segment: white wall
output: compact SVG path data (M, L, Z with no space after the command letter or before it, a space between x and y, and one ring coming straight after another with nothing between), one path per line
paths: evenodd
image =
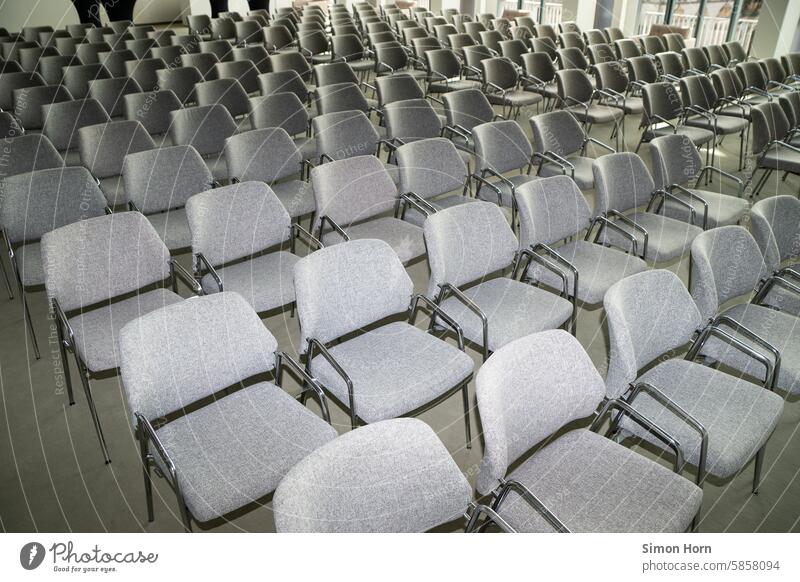
M70 0L0 0L0 26L4 27L10 31L18 31L24 26L31 26L50 25L56 28L62 28L66 25L78 22L77 14ZM189 0L138 0L135 5L134 12L134 21L141 24L167 22L180 19L181 11L189 6ZM242 2L246 7L246 2L242 0L237 0ZM104 10L101 17L105 20Z

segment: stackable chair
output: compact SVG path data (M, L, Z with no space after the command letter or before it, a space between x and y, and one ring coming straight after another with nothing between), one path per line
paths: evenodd
M63 85L47 85L15 89L13 93L14 108L13 112L17 122L27 131L40 130L43 124L42 105L69 101L74 98ZM3 135L8 135L7 130Z
M474 362L463 350L463 337L457 325L424 295L413 295L413 285L400 260L389 245L379 240L366 239L350 241L321 249L301 259L295 267L294 280L300 329L299 351L306 355L308 373L349 412L352 427L404 416L412 415L458 392L462 393L467 448L471 442L468 389L467 385L473 374ZM416 314L423 303L458 335L458 348L413 325ZM367 326L397 314L406 314L408 321L393 321L365 331ZM354 337L342 337L358 331Z
M5 72L0 75L0 109L7 111L13 111L14 107L13 98L13 90L29 87L43 86L48 84L40 74L35 72ZM60 79L57 83L50 83L55 84L60 83Z
M227 180L228 174L224 158L222 154L226 140L237 132L238 127L232 116L224 106L219 104L206 105L181 109L171 112L170 134L173 145L191 145L203 156L216 181Z
M432 94L436 95L464 89L480 89L480 81L467 78L462 64L455 52L449 49L436 49L425 52L425 59L428 66L428 77L426 87L427 94Z
M129 120L139 121L156 141L161 146L170 145L169 131L172 120L171 113L182 108L182 103L172 90L163 90L150 93L135 93L124 96L125 117Z
M60 352L69 402L75 403L66 353L67 349L73 352L105 463L110 462L98 412L91 393L90 378L97 373L116 370L120 365L117 338L125 324L155 309L183 300L176 292L178 276L195 290L196 284L190 275L169 257L169 251L145 217L137 212L124 212L80 221L49 232L42 237L41 245L46 287L56 317ZM142 289L171 279L173 290L159 286L146 292Z
M646 270L648 266L644 261L630 253L594 243L589 239L596 222L606 222L604 217L593 218L589 206L578 185L569 176L553 176L522 185L516 190L520 221L520 249L527 252L527 264L521 275L521 280L545 285L560 292L562 296L573 302L571 330L575 335L577 327L577 300L591 306L601 303L607 290L616 282L630 275ZM570 241L556 247L559 241ZM586 235L581 240L580 235L584 230Z
M3 202L0 206L0 225L23 306L25 320L36 360L41 357L26 297L26 289L41 288L45 281L45 267L42 261L40 240L48 232L65 225L103 215L106 210L106 201L89 172L83 167L56 167L3 177Z
M315 138L309 136L311 114L294 92L286 92L274 93L261 97L251 98L250 103L251 110L248 117L253 129L282 128L292 137L294 143L300 151L304 160L310 160L317 157L317 150Z
M777 99L773 101L756 105L751 109L752 123L752 149L755 159L753 170L748 177L745 188L749 187L758 170L762 170L762 174L750 194L751 199L758 196L769 178L775 171L796 174L800 174L800 147L789 142L794 135L787 117Z
M510 532L685 532L701 508L702 490L676 472L618 444L598 433L605 418L614 413L620 418L636 420L655 439L672 440L664 431L634 410L617 400L606 401L602 377L578 341L563 330L552 330L524 337L501 348L481 368L476 378L478 405L484 431L485 450L476 485L479 494L491 494L488 503L472 512L467 531L482 531L494 525ZM592 417L592 424L587 428L564 429L573 421ZM541 447L510 472L510 467L541 443Z
M280 388L283 370L288 367L303 378L305 388L312 391L317 385L291 357L277 350L277 343L250 306L239 294L225 292L171 305L153 311L127 324L118 335L123 389L139 439L148 521L154 521L152 471L165 478L175 493L182 525L189 532L193 522L205 523L260 500L275 489L288 470L311 451L335 438L337 431ZM221 390L271 371L274 380L257 382L231 392ZM170 373L177 368L185 371L181 374ZM155 421L170 416L171 422ZM183 349L174 349L177 341Z
M680 200L666 199L664 203L664 215L686 221L706 229L738 223L750 207L749 201L743 197L743 180L714 166L704 166L699 152L689 137L684 135L674 134L656 138L651 141L652 171L656 189L666 191ZM708 174L716 174L735 183L738 188L736 196L699 188L703 179Z
M88 91L88 97L97 100L103 107L108 115L112 119L119 119L123 117L125 113L125 96L130 94L141 93L142 89L134 79L122 76L108 79L101 79L90 81Z
M177 145L170 147L164 147L127 155L124 160L122 174L128 203L131 208L144 214L170 251L180 251L189 247L192 241L185 204L194 195L212 188L214 184L212 175L198 152L192 146Z
M544 100L544 111L547 111L554 107L559 98L556 80L556 69L554 63L546 53L538 52L522 54L523 63L525 74L523 80L526 90L537 92L543 96Z
M110 119L102 105L94 99L68 101L43 105L42 109L44 118L42 132L59 152L62 152L68 164L73 166L77 159L70 151L77 147L80 128L109 122Z
M183 105L196 104L195 86L203 82L204 78L198 69L194 67L174 67L156 71L159 86L161 90L169 90L173 92Z
M3 179L19 174L60 167L64 166L64 160L47 137L42 134L31 133L13 136L8 138L4 141L4 150Z
M763 378L766 388L790 394L800 393L800 334L797 317L760 304L763 293L761 279L771 276L756 241L747 230L739 226L726 226L706 232L692 244L693 274L690 290L702 316L711 321L712 325L728 330L749 348L762 354L758 358L712 334L696 352L705 356L759 380ZM759 290L749 303L740 303L724 310L720 306L735 298L748 297L754 289ZM800 286L788 282L784 287L787 291L800 292Z
M496 115L492 106L482 91L478 89L464 89L445 93L442 97L447 124L445 133L458 145L469 151L474 151L474 144L472 132L475 127L481 124L497 120L503 119L501 115Z
M471 503L471 487L438 437L428 425L418 419L392 419L364 426L342 436L312 452L289 471L278 486L273 498L273 510L277 532L312 533L378 532L395 533L420 533L461 518Z
M151 58L132 61L126 61L125 64L127 76L136 80L143 91L154 91L159 89L157 71L168 68L166 62L160 58ZM192 55L182 55L181 58L187 57Z
M195 84L195 93L197 101L197 105L201 107L219 105L223 106L228 112L233 119L240 118L248 113L250 109L250 104L247 92L236 79L227 78L225 79L214 79Z
M556 72L556 80L559 99L563 104L565 110L573 114L583 125L588 135L594 125L613 125L612 137L616 138L616 149L620 151L620 139L624 145L625 100L623 95L593 88L590 78L586 72L578 69L564 69Z
M504 116L516 119L519 115L523 107L528 107L542 102L544 98L540 93L526 90L523 85L524 79L517 66L510 60L504 57L484 59L480 62L485 91L490 103L502 106Z
M325 246L355 239L379 239L387 243L397 254L403 263L407 263L425 254L425 249L422 231L419 227L394 217L381 215L396 208L401 198L391 177L381 161L374 156L364 155L327 162L311 169L311 179L316 205L316 214L313 232Z
M565 325L574 315L574 306L569 300L518 280L520 268L531 254L527 249L518 253L518 243L502 211L495 204L479 201L471 204L459 205L437 212L428 217L423 226L431 271L427 295L459 325L465 338L481 348L484 360L493 352L509 342L532 333ZM507 269L513 269L510 277L502 275ZM434 313L431 325L439 321ZM501 272L500 276L492 277L494 272Z

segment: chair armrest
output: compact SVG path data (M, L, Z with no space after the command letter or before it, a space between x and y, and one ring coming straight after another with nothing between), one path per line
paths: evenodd
M311 170L316 166L310 159L305 159L300 161L301 167L301 176L305 176L304 180L306 181L310 178L310 174Z
M650 121L649 125L653 125L653 122L649 119L654 119L658 122L664 123L672 128L674 133L677 133L677 125L657 114L653 114L648 117L648 121Z
M468 177L474 180L479 184L478 190L484 185L495 191L498 199L497 204L502 207L502 193L500 189L494 184L477 174L473 173Z
M495 91L500 93L501 96L505 96L507 90L499 86L494 83L488 81L484 84L488 87L495 89Z
M51 301L54 310L58 319L68 333L70 344L72 344L75 336L74 331L70 325L68 320L57 299L54 296ZM66 363L62 364L66 366Z
M762 89L753 86L749 86L743 90L743 95L748 94L752 94L760 96L765 97L770 101L772 100L773 96L768 92Z
M640 255L642 258L646 257L649 239L649 235L646 229L636 223L628 217L615 209L611 209L605 214L615 217L624 224L641 233L644 239L643 244L642 254Z
M176 277L181 280L192 290L195 295L202 295L203 291L201 286L187 270L174 259L169 260L171 276L173 283L173 288L176 288Z
M330 162L336 161L327 153L322 153L320 156L320 163L324 163L326 160Z
M409 309L409 323L413 326L421 301L439 317L457 334L458 346L461 351L465 351L465 345L463 331L460 325L437 304L422 294L416 294L412 297Z
M308 243L315 245L319 249L324 248L323 243L318 239L309 231L303 227L298 223L292 223L290 227L293 236L304 237Z
M442 129L443 135L448 131L451 135L450 139L452 139L452 135L454 134L459 136L466 140L470 140L471 133L457 125L453 126L446 125ZM464 133L465 130L468 133Z
M223 292L223 284L217 272L207 259L202 253L197 253L195 256L197 261L204 267L206 268L214 281L217 287L219 292Z
M559 263L573 274L573 289L571 295L573 298L577 298L578 293L579 273L578 269L569 261L549 246L543 243L539 243L531 247L534 254L538 254L543 253L550 257L558 263ZM568 298L570 294L565 290L565 294Z
M707 201L679 184L671 184L667 190L662 190L665 199L668 198L685 207L690 210L690 220L692 225L696 224L696 210L691 204L681 199L675 194L674 190L677 190L677 192L701 203L704 207L702 225L703 230L706 230L708 225L708 216L709 206Z
M320 218L319 234L318 238L321 239L322 237L322 232L326 222L327 222L336 233L343 238L345 242L350 240L349 236L333 219L326 215Z
M309 367L314 355L314 350L319 351L319 353L342 379L347 386L351 417L354 419L356 415L353 384L352 380L334 357L320 341L314 338L308 338L307 367Z
M506 120L505 116L504 116L500 114L494 114L492 118L492 121L502 121Z
M566 175L568 170L571 178L574 179L575 166L571 162L554 151L549 150L541 154L542 160L540 163L540 170L546 160L560 167L562 171L562 174Z
M401 215L401 219L404 219L408 204L413 207L418 211L421 212L426 218L435 212L435 208L431 211L432 207L427 203L420 203L420 199L417 195L409 196L414 193L400 193L400 202L403 207Z
M590 136L586 136L582 145L582 149L585 154L585 148L588 143L592 143L597 145L605 149L611 153L617 153L615 149L601 141L595 138Z
M327 399L321 386L318 381L310 375L308 371L304 368L288 354L284 352L276 352L275 384L279 387L282 387L282 374L284 366L290 368L302 378L303 382L303 390L308 386L314 391L319 399L324 420L329 424L331 423Z
M435 305L440 306L450 292L455 297L480 318L482 323L484 354L488 349L488 318L477 304L476 304L459 289L455 286L449 283L439 285L440 291L435 300Z
M763 301L773 287L780 287L800 298L800 286L797 285L777 274L773 274L762 281L751 301L754 305L765 305ZM775 305L769 305L769 307L776 307ZM780 310L780 306L776 308Z
M481 515L486 514L487 523L494 523L502 530L507 533L518 533L509 524L492 509L486 505L470 503L470 507L464 515L467 520L467 525L465 529L465 533L475 533L479 529L475 527Z
M771 87L782 89L789 91L795 91L796 89L784 83L776 81L772 80L768 81L768 88Z
M152 443L157 453L170 474L171 484L175 487L178 498L182 500L182 495L180 492L180 486L177 479L177 471L173 462L167 451L149 420L140 413L135 411L134 415L137 420L139 432L139 438L144 440L142 447L143 452L148 451L147 442ZM144 463L147 460L143 458Z
M695 184L696 189L700 184L702 179L706 172L711 172L734 181L738 184L738 196L741 197L743 193L744 183L742 179L732 174L713 166L704 166L701 170L697 177Z
M506 498L509 492L514 491L533 509L543 517L553 529L560 533L571 533L570 531L557 516L553 513L523 484L514 480L503 480L497 494L497 499L493 506L494 511L500 510L499 509Z
M612 230L625 237L631 242L631 249L622 249L628 253L632 253L637 256L638 241L635 236L604 216L598 216L593 221L586 233L584 240L588 240L595 225L600 223L600 226L595 237L594 244L598 241L603 229L607 227Z

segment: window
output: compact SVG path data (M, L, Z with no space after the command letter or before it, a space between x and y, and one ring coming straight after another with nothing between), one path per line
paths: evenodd
M636 32L637 35L646 35L650 33L650 29L653 24L663 24L665 20L667 4L667 0L642 0L639 5L639 9Z

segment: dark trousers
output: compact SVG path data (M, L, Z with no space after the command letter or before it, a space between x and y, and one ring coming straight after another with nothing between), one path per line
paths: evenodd
M72 0L79 17L80 23L91 23L98 27L101 26L100 17L100 5L102 4L110 21L119 21L126 20L133 21L133 11L135 0Z
M211 13L212 18L218 17L219 13L228 11L228 0L210 0L212 15ZM269 10L269 0L248 0L250 10L263 9Z

